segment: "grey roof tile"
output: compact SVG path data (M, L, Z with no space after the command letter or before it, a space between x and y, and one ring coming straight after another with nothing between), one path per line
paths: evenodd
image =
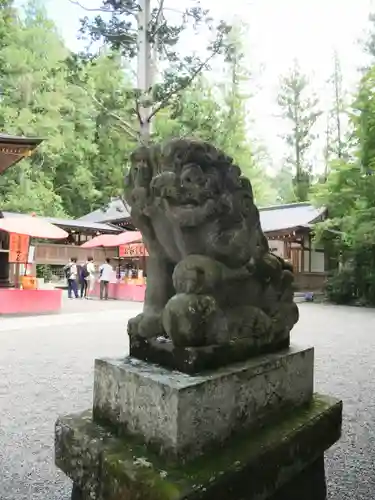
M79 218L78 220L82 221L103 222L120 220L125 219L131 217L127 209L124 205L121 199L114 199L109 202L107 206L103 207L103 209L98 209L84 216Z
M324 213L325 208L317 208L306 202L307 203L295 203L259 208L261 225L264 232L270 232L279 231L300 226L308 226ZM131 217L128 211L121 199L114 199L105 208L96 210L78 219L78 221L103 222L114 222Z
M325 212L325 208L317 208L309 203L293 203L291 204L281 205L259 208L260 218L262 228L264 233L291 229L300 226L308 226L313 223Z
M36 146L40 144L43 140L42 138L33 137L17 136L0 133L0 144L2 143L20 145L30 145Z

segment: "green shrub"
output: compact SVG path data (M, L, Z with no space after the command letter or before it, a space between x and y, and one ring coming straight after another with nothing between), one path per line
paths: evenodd
M44 278L45 282L47 282L51 281L52 277L52 270L50 265L38 264L36 266L36 272L37 278Z
M348 268L344 268L337 271L328 278L325 287L325 292L327 299L331 302L338 304L349 304L358 299L358 292L354 273L352 269Z

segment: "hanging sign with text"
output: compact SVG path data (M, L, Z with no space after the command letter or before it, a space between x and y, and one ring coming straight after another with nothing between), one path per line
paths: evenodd
M119 257L126 258L132 258L137 257L148 256L148 252L143 243L135 243L131 244L121 245L119 247Z
M26 235L22 235L14 233L10 233L9 238L9 263L27 263L28 259L29 251L29 243L30 237Z

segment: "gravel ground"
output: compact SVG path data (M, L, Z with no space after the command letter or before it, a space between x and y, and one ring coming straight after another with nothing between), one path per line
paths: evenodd
M127 350L125 327L126 320L140 310L140 305L114 302L103 303L71 301L64 309L71 314L26 318L0 319L0 500L70 500L70 486L68 479L53 466L53 428L57 415L82 410L91 407L94 357L119 355ZM375 432L374 428L375 404L373 385L375 364L375 310L338 307L314 304L300 304L301 319L293 334L294 343L314 344L316 348L316 390L342 398L344 402L345 419L342 440L326 456L330 500L368 500L374 497L375 485Z
M293 338L295 342L309 343L315 346L315 390L342 399L344 404L343 438L326 454L326 468L329 491L329 500L370 500L375 498L375 402L374 391L375 369L375 310L352 307L332 306L321 304L300 304L301 319L294 331Z

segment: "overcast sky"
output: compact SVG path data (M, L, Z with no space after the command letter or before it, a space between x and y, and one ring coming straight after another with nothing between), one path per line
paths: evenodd
M210 9L215 17L231 22L235 16L246 22L249 28L246 44L249 62L256 73L257 81L257 94L252 102L253 116L256 133L265 144L278 165L285 151L279 136L283 129L283 124L274 116L279 112L275 103L280 75L286 72L291 65L294 58L298 58L304 71L310 74L314 85L324 104L327 100L327 88L326 81L332 71L332 56L335 48L340 55L345 84L348 89L353 89L358 79L358 69L365 61L363 51L358 40L364 37L368 25L367 21L368 15L374 6L374 0L230 0L202 0L202 5ZM81 42L77 41L77 32L79 28L79 18L86 13L66 0L44 0L51 16L55 21L69 46L73 49L82 48ZM100 4L99 0L81 0L81 4L92 7ZM168 4L176 6L176 0L170 0ZM188 0L178 0L182 4L189 4ZM198 48L201 42L197 42L194 48Z

